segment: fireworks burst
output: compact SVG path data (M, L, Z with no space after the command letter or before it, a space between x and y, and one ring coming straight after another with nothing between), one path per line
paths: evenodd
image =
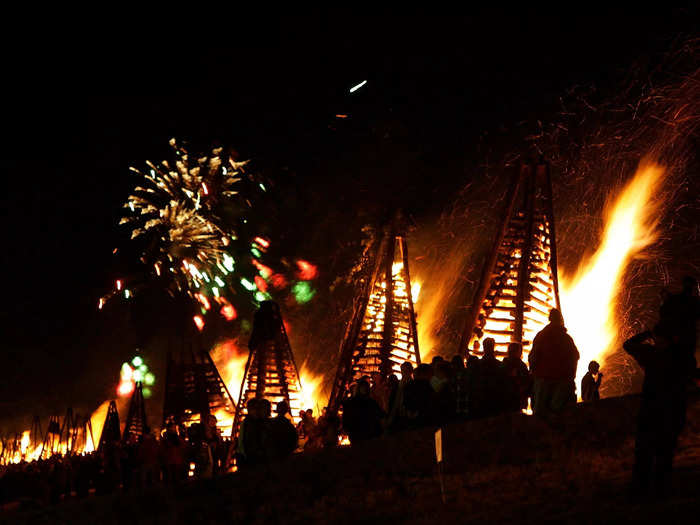
M215 273L226 275L233 269L233 262L226 249L236 237L236 232L223 224L221 216L226 205L232 205L237 192L236 185L241 179L241 171L246 162L237 162L230 157L222 159L222 148L216 148L208 155L191 160L187 151L172 139L170 143L178 157L174 164L164 160L159 166L147 161L149 171L143 172L135 168L130 169L140 178L141 185L136 187L124 206L126 214L119 223L131 227L131 239L144 238L146 247L141 257L141 261L152 266L158 277L171 276L173 284L178 291L187 291L192 293L215 280Z
M246 214L253 206L254 194L265 194L269 186L245 170L248 161L240 162L220 148L213 149L209 154L192 158L185 148L172 139L170 143L176 160L155 164L148 160L146 170L130 169L138 178L138 182L123 207L124 213L119 224L129 228L131 240L140 244L140 260L149 270L150 276L172 295L186 295L195 301L200 311L191 318L200 332L206 326L205 315L216 311L228 322L239 317L233 298L247 297L253 305L271 298L273 291L280 292L290 287L290 280L262 262L272 242L267 238L252 231ZM300 304L311 299L315 293L308 283L319 275L317 267L306 261L297 259L288 272L296 277L291 294ZM137 279L118 279L110 295L101 297L97 306L101 309L109 298L120 295L129 300L144 283Z

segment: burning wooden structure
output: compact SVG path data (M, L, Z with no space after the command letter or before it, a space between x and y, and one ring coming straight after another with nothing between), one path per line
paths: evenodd
M143 436L148 426L145 409L145 403L143 393L142 384L139 380L135 385L131 398L126 421L122 437L123 443L129 443L130 441L137 440Z
M509 342L522 343L524 356L529 353L534 336L547 323L549 311L553 308L560 308L555 235L550 172L548 164L540 162L536 164L522 164L515 176L507 195L502 221L492 248L485 262L479 284L476 290L461 340L460 349L466 356L476 343L490 336L496 343L496 355L505 356Z
M111 400L105 418L99 442L98 449L101 450L106 446L110 446L120 442L121 438L121 432L119 416L115 400Z
M163 426L170 422L187 426L195 422L201 422L210 414L217 416L219 422L232 421L235 413L235 403L208 352L203 350L197 351L192 349L181 352L177 359L172 352L168 355L163 416Z
M358 281L359 287L352 313L340 349L340 359L329 402L329 410L337 411L351 383L363 376L380 375L385 378L392 373L400 373L400 366L405 361L410 361L414 366L421 364L409 269L407 242L397 218L366 251Z
M15 434L11 439L3 438L1 442L0 457L0 464L17 463L21 461L32 461L42 459L47 459L55 455L68 456L94 451L94 440L90 417L82 417L73 413L72 408L68 408L63 419L55 415L50 417L46 433L43 432L39 416L34 416L30 430Z
M298 422L298 413L300 409L307 408L302 406L302 389L299 374L278 305L271 301L263 301L255 315L253 329L248 346L250 351L246 364L240 392L232 436L236 436L242 420L247 413L247 402L252 398L266 399L272 403L273 415L278 402L285 401L289 404L294 420Z

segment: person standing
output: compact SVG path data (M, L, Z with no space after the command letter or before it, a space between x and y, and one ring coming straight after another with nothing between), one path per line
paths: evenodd
M502 362L503 368L509 384L507 406L507 410L517 412L528 408L528 400L532 387L532 381L530 373L527 366L522 360L522 344L515 342L511 342L508 346L508 354Z
M551 309L549 316L549 324L535 336L529 358L529 363L534 382L533 403L533 410L536 415L543 415L549 412L558 412L568 405L576 403L576 391L575 378L577 366L580 355L573 340L566 330L561 312L557 309Z
M603 375L600 371L600 364L596 361L591 361L588 366L588 371L581 380L581 388L582 398L583 402L596 401L600 399L599 388L601 384Z
M678 438L685 425L687 396L686 387L688 370L686 358L673 341L673 334L664 325L658 325L653 332L648 331L635 335L623 344L624 350L635 359L644 371L644 379L635 446L635 462L633 478L633 497L644 501L653 487L653 494L660 497L666 496L670 488L674 454Z

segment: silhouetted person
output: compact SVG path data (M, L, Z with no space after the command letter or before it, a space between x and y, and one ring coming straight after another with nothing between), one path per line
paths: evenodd
M318 418L317 427L321 443L323 447L336 447L338 444L338 437L340 430L340 421L336 413L329 411L328 407L324 407L322 415Z
M439 425L443 425L454 417L456 407L455 397L451 383L452 371L449 363L442 360L435 365L433 378L431 385L435 392L434 420L434 424Z
M306 421L307 416L305 410L300 410L298 414L299 418L299 422L296 427L298 438L305 441L307 437L305 430L305 426L307 426Z
M698 365L695 357L697 333L697 323L700 318L700 299L698 295L698 284L695 278L686 275L682 282L682 289L680 293L669 295L661 305L659 322L668 333L673 342L673 348L681 353L688 369L693 373Z
M387 407L385 411L387 414L387 420L386 431L388 431L391 423L391 415L393 408L396 404L396 400L399 394L399 390L400 382L396 374L393 373L388 376L387 380L388 400Z
M508 354L501 363L509 385L508 391L507 410L512 411L520 411L527 408L528 402L532 386L532 379L528 367L522 360L522 344L515 342L511 342L508 347Z
M286 401L280 401L276 407L276 416L271 419L269 426L269 439L267 440L268 450L267 456L273 460L281 460L286 458L292 454L297 447L298 443L297 431L292 423L288 418L289 410L289 406Z
M194 476L198 479L208 479L213 477L213 457L208 443L205 437L204 426L198 422L190 425L188 429L189 451L189 462L195 464Z
M452 370L451 387L455 397L455 416L458 418L466 418L468 414L468 394L469 390L468 377L468 372L464 365L464 361L460 355L455 355L451 361Z
M573 340L569 335L566 330L561 312L556 309L551 309L549 316L550 323L538 333L534 339L532 349L529 355L529 365L534 379L533 408L534 413L541 415L550 411L557 412L562 410L565 406L576 403L575 387L575 378L577 365L580 355Z
M238 463L242 466L252 466L261 464L266 461L265 439L266 439L268 419L270 414L270 402L264 399L253 398L248 401L246 406L248 413L242 423L239 431L237 453L238 451Z
M602 372L600 372L600 364L596 361L591 361L588 366L588 371L581 380L581 393L583 402L596 401L600 399L599 388L601 384L603 376Z
M476 339L473 344L471 355L472 355L476 356L480 351L480 343L478 339Z
M408 421L408 416L405 405L406 389L408 385L413 379L413 364L409 361L405 361L401 366L401 378L398 383L395 394L392 396L387 425L390 431L398 431L406 428Z
M141 487L150 486L158 482L160 478L158 466L158 442L148 427L144 431L143 437L139 445L138 454L141 466Z
M654 493L661 496L665 495L670 488L674 452L678 437L685 424L686 402L686 382L688 371L682 353L672 344L669 329L661 325L657 325L653 332L644 332L634 336L625 342L623 347L638 363L645 372L635 447L634 497L645 498L653 482Z
M306 409L300 423L302 427L305 438L303 445L303 450L310 450L321 447L318 442L318 435L316 422L313 416L313 409Z
M184 441L178 433L177 425L171 422L167 425L166 430L160 443L161 450L160 450L166 481L171 484L178 483L185 479L185 469L186 445Z
M355 444L359 442L380 436L382 431L381 423L384 413L375 400L370 397L370 390L368 382L364 380L360 380L357 385L357 389L355 395L344 403L343 408L343 426L349 437L351 444Z
M475 364L469 393L470 403L470 413L473 418L488 417L504 412L506 403L508 384L502 364L495 356L495 340L489 337L483 340L483 357Z
M377 403L383 411L388 412L389 408L389 402L390 392L387 380L383 375L379 373L373 374L370 391L370 395Z
M225 470L224 461L225 463L225 446L219 429L217 425L218 421L215 415L210 414L205 418L204 437L209 447L212 457L212 475L217 476Z
M406 413L408 426L420 427L425 425L432 424L434 418L435 392L431 385L432 369L430 365L424 364L419 364L414 373L414 379L409 382L406 386L404 396L404 406Z

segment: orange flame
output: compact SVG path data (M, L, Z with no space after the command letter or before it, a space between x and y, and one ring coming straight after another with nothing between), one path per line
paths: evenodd
M238 344L238 340L232 339L228 339L216 345L211 352L211 356L222 378L235 402L237 402L248 356L248 350Z
M303 367L300 373L300 379L302 391L301 400L301 409L307 409L312 408L316 414L314 415L318 416L320 411L324 406L327 398L322 396L319 388L323 380L323 376L314 374ZM297 413L292 415L296 417Z
M560 299L568 330L576 343L581 355L577 375L577 387L585 373L589 362L594 359L603 366L615 343L620 327L615 315L615 299L622 286L624 273L630 261L657 239L657 231L659 203L654 200L656 190L663 179L664 169L654 163L643 161L632 179L606 208L604 233L598 250L581 265L573 276L564 275L560 270Z
M93 413L90 418L93 442L89 438L85 448L85 452L90 452L95 451L99 443L110 402L107 400L102 403Z

